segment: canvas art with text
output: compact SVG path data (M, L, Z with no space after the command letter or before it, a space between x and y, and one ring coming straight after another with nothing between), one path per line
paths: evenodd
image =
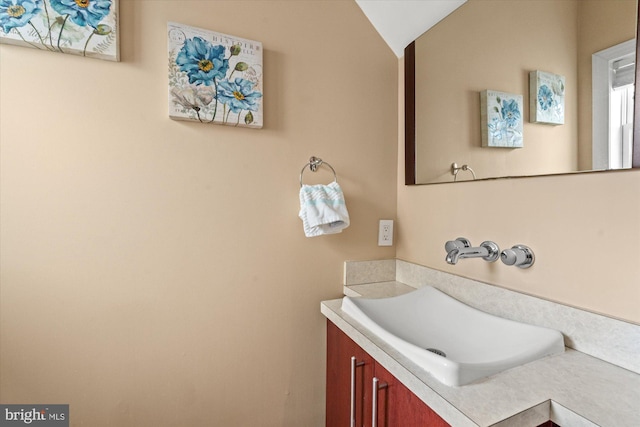
M262 43L207 30L169 22L168 26L169 84L169 114L172 119L255 128L263 128L263 86Z
M118 30L118 0L0 0L0 43L17 45L46 51L78 55L106 60L119 61Z
M485 90L480 93L481 106L482 147L491 147L518 148L523 147L523 95L512 94L491 90Z

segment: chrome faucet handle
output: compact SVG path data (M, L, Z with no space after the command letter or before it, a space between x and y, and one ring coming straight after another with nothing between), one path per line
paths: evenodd
M529 247L522 245L514 245L511 249L507 249L503 250L500 256L503 263L507 265L514 265L520 268L528 268L532 266L535 261L535 257L533 251Z
M500 250L499 246L495 243L491 241L486 241L481 243L480 247L487 250L487 255L481 258L486 261L493 262L497 261L500 257Z
M450 252L455 249L459 249L471 247L471 244L469 240L465 238L460 237L455 240L449 241L446 242L445 247L446 252Z

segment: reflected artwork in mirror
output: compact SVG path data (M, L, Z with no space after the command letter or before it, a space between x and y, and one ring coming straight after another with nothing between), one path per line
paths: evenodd
M640 139L638 125L639 108L634 108L634 78L638 72L635 65L638 14L636 0L534 0L469 0L405 48L405 183L409 185L472 180L472 174L453 175L451 165L456 162L474 169L477 179L563 174L634 167L640 167ZM523 145L519 148L496 148L482 144L481 92L491 90L524 96ZM531 98L530 77L533 72L563 77L563 122L559 123L531 120L531 109L537 102ZM599 62L605 64L604 71L597 69Z

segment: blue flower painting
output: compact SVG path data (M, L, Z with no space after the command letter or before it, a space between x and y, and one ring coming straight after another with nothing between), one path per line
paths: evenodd
M484 90L481 94L482 147L495 147L518 148L523 147L523 119L522 115L523 107L523 96L488 90Z
M534 71L530 73L530 121L533 123L542 123L558 125L564 124L565 84L565 80L564 76L540 71Z
M119 61L119 50L117 33L118 27L118 0L0 0L0 43L29 47L52 52L73 54L89 57Z
M202 123L222 124L226 125L259 128L263 127L262 86L262 43L174 23L168 23L169 70L169 114L172 119L196 121Z

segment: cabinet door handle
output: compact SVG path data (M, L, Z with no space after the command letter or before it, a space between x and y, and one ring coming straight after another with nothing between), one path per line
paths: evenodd
M355 412L356 410L356 406L355 402L356 396L355 397L356 392L355 387L356 389L356 368L364 365L364 361L358 362L355 356L351 356L351 373L350 404L350 427L356 427L356 416Z
M377 415L378 397L377 399L378 394L378 390L388 387L387 383L381 383L377 377L373 377L372 404L372 427L377 427Z

